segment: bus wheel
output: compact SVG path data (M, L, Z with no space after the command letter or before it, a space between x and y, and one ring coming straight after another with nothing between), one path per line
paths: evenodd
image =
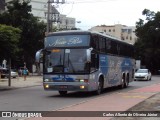
M127 76L127 79L125 81L124 88L127 88L129 84L129 76Z
M98 84L98 89L94 92L98 95L100 95L103 89L103 82L102 78L100 78Z
M67 94L67 91L59 91L59 94L63 96Z
M123 83L119 86L121 90L122 89L125 87L125 79L123 77L121 81Z

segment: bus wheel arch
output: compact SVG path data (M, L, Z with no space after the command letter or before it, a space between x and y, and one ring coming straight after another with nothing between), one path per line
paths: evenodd
M122 89L125 88L125 73L122 73L121 84L118 86Z
M104 79L103 75L100 75L99 78L98 83L98 87L96 91L95 92L97 95L101 94L102 90L103 92L104 83Z
M124 88L128 87L129 83L129 73L127 73L125 77L125 81Z

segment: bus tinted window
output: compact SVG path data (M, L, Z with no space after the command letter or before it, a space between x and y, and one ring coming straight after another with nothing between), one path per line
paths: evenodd
M129 57L133 57L134 53L134 49L133 46L127 43L119 41L120 40L116 40L116 38L113 38L97 34L92 34L91 41L91 47L92 47L97 51L103 53L114 55L121 56Z
M108 38L105 39L106 43L106 53L111 53L111 40Z
M117 45L116 41L111 41L111 54L113 54L117 55Z
M98 52L99 50L99 39L98 35L93 35L92 37L92 41L91 39L92 43L91 44L93 48L97 50Z
M105 53L105 47L106 45L105 40L102 36L99 41L100 52Z

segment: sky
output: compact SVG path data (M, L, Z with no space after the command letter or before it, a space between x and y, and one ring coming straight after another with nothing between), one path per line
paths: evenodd
M80 28L83 30L87 30L91 28L92 27L99 25L109 25L120 24L130 26L135 26L135 23L140 20L138 18L145 19L145 16L142 15L142 11L145 9L148 9L155 12L160 11L160 0L64 0L67 2L64 4L59 4L57 7L60 13L66 15L68 16L66 17L72 17L76 19L77 23L76 22L76 27ZM81 21L81 23L78 23L78 21Z

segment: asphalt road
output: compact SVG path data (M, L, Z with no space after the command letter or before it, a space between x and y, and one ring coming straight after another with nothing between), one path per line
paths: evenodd
M116 89L118 88L107 89L100 95L95 95L92 93L85 93L71 92L69 93L65 96L64 97L60 96L58 92L56 91L44 91L42 87L43 86L37 86L25 88L15 89L14 90L2 91L0 93L0 111L47 111L60 109L65 107L68 106L75 104L101 96L105 96L109 95L113 93L120 92L124 92L150 85L160 83L160 77L153 76L151 81L135 81L131 83L130 84L127 89Z

